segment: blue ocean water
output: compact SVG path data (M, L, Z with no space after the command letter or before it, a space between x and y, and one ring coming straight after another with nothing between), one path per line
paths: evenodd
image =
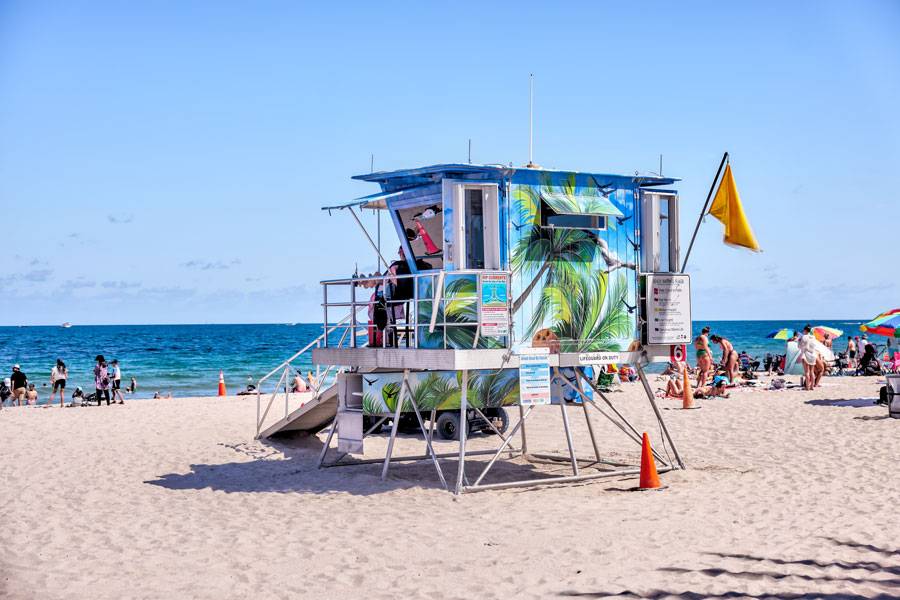
M264 324L260 325L155 325L44 327L0 327L0 376L9 376L13 364L19 363L39 393L39 403L44 403L49 395L50 372L57 358L62 358L69 368L68 397L77 385L92 391L94 356L102 354L110 361L116 357L122 370L123 389L134 376L139 384L134 398L152 397L155 392L170 393L177 397L216 395L219 370L224 372L227 390L232 394L247 387L249 376L256 380L320 335L322 324ZM784 352L784 342L765 338L768 333L783 327L801 330L805 321L695 321L694 336L704 325L709 325L713 332L731 340L736 350L760 357L769 352L774 354ZM858 335L863 320L841 320L837 321L813 321L812 325L824 325L843 330L843 339L834 345L838 351L846 349L846 335ZM315 370L307 353L294 365L301 370ZM889 340L880 336L870 336L870 340L883 347ZM693 351L687 354L693 364ZM717 346L714 358L720 358Z

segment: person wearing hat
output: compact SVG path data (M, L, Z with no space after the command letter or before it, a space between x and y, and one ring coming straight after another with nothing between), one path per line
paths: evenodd
M12 396L15 400L17 406L21 406L23 401L25 400L27 389L27 377L25 373L20 370L20 365L16 364L13 367L13 371L10 377L11 383Z
M105 396L106 404L110 406L110 380L108 374L108 365L102 354L95 357L96 364L93 370L95 377L95 382L96 398L99 406L101 402L101 398Z

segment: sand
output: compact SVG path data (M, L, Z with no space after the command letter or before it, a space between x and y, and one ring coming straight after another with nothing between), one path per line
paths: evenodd
M456 497L440 488L431 463L397 464L383 483L378 466L313 469L324 434L281 441L254 441L255 401L237 397L134 401L110 408L17 408L0 410L0 436L5 454L0 462L0 598L474 598L622 597L679 598L894 598L900 596L900 498L895 471L900 453L900 420L887 418L887 408L871 404L879 386L874 378L826 378L827 385L815 391L737 392L729 399L704 399L701 410L681 411L679 401L662 401L665 417L688 469L661 474L664 490L635 492L635 476L560 486L472 493ZM528 429L530 450L565 452L558 407L540 407ZM612 399L658 445L661 438L638 384L626 384ZM637 459L639 449L605 421L595 420L607 456ZM591 454L581 409L570 412L580 455ZM423 442L412 436L401 436L396 453L420 453ZM387 437L367 439L366 456L383 454ZM499 475L519 474L535 467L512 462ZM472 447L492 447L498 439L482 435L472 438ZM445 462L447 477L454 477L455 463Z

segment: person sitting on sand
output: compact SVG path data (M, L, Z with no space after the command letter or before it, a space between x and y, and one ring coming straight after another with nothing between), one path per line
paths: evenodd
M710 329L707 325L702 330L700 335L695 338L694 345L696 352L698 372L697 385L701 386L705 385L708 375L712 368L712 352L709 346L708 336Z
M686 368L690 375L694 370L686 362L676 361L669 361L666 368L662 373L662 375L668 375L673 377L681 377Z
M666 397L681 398L684 396L683 387L682 379L674 377L667 382L666 391Z
M301 373L297 372L291 383L291 393L300 393L309 391L309 385L300 374Z
M69 406L82 406L85 402L84 395L83 391L81 387L76 387L76 388L72 395L72 404Z

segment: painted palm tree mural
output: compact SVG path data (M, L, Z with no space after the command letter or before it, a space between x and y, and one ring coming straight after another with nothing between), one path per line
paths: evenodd
M432 333L428 326L419 327L419 345L428 348L444 348L446 335L446 348L502 348L505 343L503 338L489 338L479 336L476 344L478 318L477 309L477 282L474 275L456 275L448 274L437 312L436 323L448 323L447 327L437 325ZM430 323L433 303L429 300L419 302L418 323ZM422 280L419 292L419 298L434 298L432 280Z
M539 330L550 330L559 338L563 352L577 352L591 350L619 350L635 337L635 323L632 317L637 281L633 247L628 241L626 233L618 231L620 224L632 218L632 209L623 202L630 189L608 191L597 184L577 186L576 174L571 173L554 183L546 173L537 185L513 186L513 222L511 264L517 296L512 306L519 340L528 343ZM607 216L605 229L570 229L541 226L541 211L549 198L559 212L602 214L605 198L611 195L616 204L614 209L620 216ZM619 243L624 236L626 244Z
M402 411L412 411L410 395L422 411L459 409L461 402L462 377L459 371L436 371L409 373L409 390L402 407ZM479 370L469 372L467 399L470 405L480 408L489 408L514 405L520 401L518 371L513 369ZM402 373L372 374L371 379L367 379L363 397L363 409L366 414L378 414L393 413L396 408L402 383Z

